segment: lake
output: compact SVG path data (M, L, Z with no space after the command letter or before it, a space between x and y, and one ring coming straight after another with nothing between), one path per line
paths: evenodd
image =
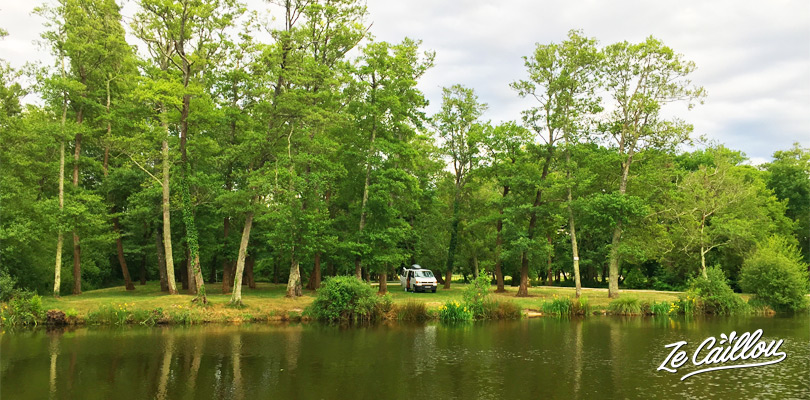
M665 398L797 399L810 397L810 318L805 315L789 317L672 318L595 316L573 319L541 318L450 326L437 323L419 324L396 323L350 328L317 324L240 325L214 325L183 327L83 327L66 331L27 330L5 331L0 339L0 396L4 399L243 399L266 398L307 399L410 399L426 397L441 399L537 399L541 398L634 399ZM684 340L693 351L706 337L764 329L763 340L785 339L780 349L788 355L783 362L767 366L706 372L681 380L683 374L700 369L687 362L677 374L656 370L672 351L663 346Z

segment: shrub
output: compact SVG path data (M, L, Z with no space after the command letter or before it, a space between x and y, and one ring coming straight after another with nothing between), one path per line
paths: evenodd
M654 315L660 316L672 314L677 312L679 308L677 302L669 303L671 302L656 302L652 303L648 303L649 307L648 313ZM647 313L646 309L644 313Z
M456 301L448 301L439 308L439 319L443 322L459 322L470 321L474 318L472 311L470 310L464 305Z
M485 309L483 318L495 320L512 319L520 319L523 315L519 305L513 301L509 300L502 301L490 301L485 304Z
M628 274L624 281L624 286L630 289L644 289L648 287L648 282L647 278L641 270L637 268L633 268Z
M642 307L640 302L638 298L631 296L622 296L611 301L608 306L608 310L614 314L621 315L638 315L642 313Z
M45 317L45 312L42 306L42 301L40 296L32 292L24 291L17 291L7 304L0 305L0 323L3 325L15 326L20 325L38 325Z
M744 261L741 269L739 282L743 291L754 294L755 298L777 311L795 311L807 308L808 279L807 265L802 262L801 255L797 247L781 237L772 237L765 242L761 244L753 254Z
M590 305L587 297L580 297L579 299L566 297L561 297L554 294L550 301L546 300L541 303L540 308L542 312L547 314L564 316L577 315L584 315L590 312Z
M390 297L382 296L377 296L375 290L369 285L351 276L338 276L325 280L318 292L316 299L307 310L307 314L318 320L332 322L354 322L371 321L379 319L391 309L392 303Z
M697 313L716 314L732 314L745 311L747 309L745 301L730 288L724 273L719 266L714 266L707 269L707 277L699 276L690 280L685 299L682 295L679 304L680 311L687 314Z
M420 322L428 320L430 316L429 315L425 303L421 302L409 301L403 305L397 307L397 319L404 321L418 321Z
M485 318L486 311L488 307L489 299L489 292L490 282L487 274L482 273L465 288L463 294L464 305L472 312L474 318L479 319Z
M560 297L555 294L550 301L547 300L542 302L540 307L542 312L547 314L558 315L571 315L574 307L572 299L567 297Z
M20 292L15 288L16 281L13 277L9 275L4 272L0 272L0 301L5 302L9 301Z

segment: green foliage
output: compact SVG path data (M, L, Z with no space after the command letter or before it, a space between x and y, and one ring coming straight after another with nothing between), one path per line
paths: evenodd
M622 296L611 301L608 306L608 310L612 313L618 315L637 315L642 314L642 305L640 301L637 297L629 296Z
M22 291L15 294L8 303L0 304L0 322L5 326L24 326L33 325L35 326L45 318L45 311L42 305L42 300L40 296L34 293L27 291Z
M524 316L519 305L513 301L509 300L500 300L496 301L491 301L484 304L484 313L482 319L491 320L503 320L520 319Z
M746 292L754 294L756 299L766 304L777 311L795 311L807 308L808 304L807 294L810 289L807 265L802 261L802 257L798 247L782 237L774 236L759 245L756 251L744 261L740 274L740 286Z
M1 271L0 272L0 302L7 302L12 298L20 292L16 288L16 280L11 276Z
M371 286L351 276L337 276L326 280L318 291L316 299L307 310L307 314L318 320L329 322L367 322L380 319L390 310L392 303L390 297L379 297Z
M725 274L719 266L714 266L707 269L707 277L699 276L690 280L686 296L680 300L679 307L681 312L688 314L698 313L713 314L733 314L747 311L746 302L729 287Z
M99 308L93 311L89 312L87 317L88 323L104 325L123 325L130 322L132 314L129 308L130 306L127 302L122 304L112 305L109 304L100 306Z
M553 295L552 299L544 301L539 305L542 312L547 314L564 316L579 315L587 315L591 309L588 298L583 296L578 299Z
M485 312L487 309L487 305L490 301L489 296L490 279L488 274L480 273L476 279L464 289L463 295L464 305L472 312L474 319L481 319L485 317Z
M630 289L644 289L648 287L648 281L646 277L642 271L637 268L633 268L628 274L624 281L624 286Z
M672 314L677 313L678 309L677 303L663 302L654 302L652 303L647 303L649 306L649 314L660 316L668 315Z
M548 314L565 316L567 315L571 315L573 311L573 302L571 298L567 297L559 297L554 295L551 301L542 301L540 308L544 313Z
M439 321L451 323L472 321L474 318L472 311L467 308L464 304L456 301L449 301L439 307Z
M420 322L428 320L430 316L427 310L426 304L422 302L409 301L404 304L396 307L397 313L397 319L403 321L415 321Z

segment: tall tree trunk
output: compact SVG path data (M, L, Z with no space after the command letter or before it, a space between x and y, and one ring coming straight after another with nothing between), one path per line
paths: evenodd
M190 101L191 95L187 93L183 96L182 103L180 125L180 147L182 167L181 180L181 195L183 219L186 230L186 240L188 245L190 265L189 276L189 286L193 289L193 293L196 294L194 301L199 301L203 304L207 304L207 299L201 269L199 251L198 232L194 218L194 211L190 196L189 180L190 176L190 164L188 160L186 144L188 137L188 120L190 109ZM190 76L189 67L184 56L183 58L184 85L187 89ZM182 43L178 46L182 49Z
M193 268L193 261L190 249L187 244L186 249L186 268L187 284L188 294L196 294L197 292L196 277Z
M78 234L74 227L73 234L73 293L75 295L81 294L81 252L80 239ZM75 137L74 159L73 170L73 182L74 192L78 192L79 170L79 163L81 147L82 135L81 133L77 133ZM81 109L77 112L77 125L81 126L82 123L83 113Z
M619 296L618 282L619 268L619 261L618 248L619 248L622 231L622 225L621 221L617 221L616 226L614 229L611 243L611 247L609 255L608 277L609 289L609 298L615 298Z
M307 289L310 290L315 290L319 289L321 282L321 251L315 253L313 269L308 282Z
M67 93L63 92L62 114L60 124L60 132L61 136L60 143L60 159L58 185L59 212L60 218L64 207L64 183L65 161L65 141L64 137L67 112ZM61 228L58 228L57 249L56 247L53 295L56 297L60 297L62 259L63 235ZM65 68L64 55L60 56L61 70L61 77L65 78Z
M184 291L189 289L189 276L188 272L189 256L187 248L184 248L184 257L181 261L180 265L181 265L180 271L181 287Z
M164 138L162 142L162 204L163 226L163 241L166 269L165 267L168 291L170 295L178 294L174 273L174 268L171 238L170 205L170 197L169 174L170 170L169 163L169 154L168 139ZM168 126L164 119L163 123L166 135L169 134Z
M245 271L245 277L247 284L250 289L256 289L256 284L254 278L254 274L255 258L249 255L246 260Z
M296 298L302 295L302 288L300 275L299 262L295 253L295 247L292 248L291 255L291 264L289 278L286 293L286 297Z
M54 297L60 297L61 277L62 256L63 238L63 233L59 227L56 250L53 293ZM64 205L64 178L65 156L65 143L62 139L60 146L60 163L58 184L59 188L58 194L60 215L61 215ZM63 113L62 123L64 127L66 108L65 106Z
M166 261L164 253L164 247L161 238L159 230L155 230L155 242L158 262L158 266L160 278L160 283L161 291L169 292L166 270Z
M521 265L518 291L515 297L528 297L528 255L526 251L523 251L521 255ZM514 283L514 277L513 280Z
M233 265L232 261L226 261L223 265L222 290L223 294L231 293L232 289Z
M453 215L451 223L450 240L445 268L446 272L446 276L443 288L446 289L450 289L454 263L455 254L458 238L459 213L460 193L460 189L457 184L453 204Z
M242 279L245 265L245 261L250 234L252 226L254 213L250 210L246 215L245 223L243 229L237 261L236 268L235 280L233 288L233 293L230 300L231 304L242 304L241 289L242 291Z
M379 285L378 294L383 295L387 293L387 271L379 274Z
M520 286L518 290L517 297L528 297L528 255L526 251L523 251L521 258L521 269ZM530 242L534 239L534 235L537 219L537 214L536 210L540 206L542 198L542 190L538 188L532 208L527 235ZM550 162L552 157L554 148L552 144L554 141L549 140L548 150L546 154L540 181L544 181L548 175L550 166Z
M124 254L122 242L120 239L120 228L117 217L113 217L113 223L114 231L117 237L116 243L118 260L122 270L123 278L124 276L126 290L135 290L126 262Z
M496 240L495 261L496 291L498 293L505 292L504 285L504 281L502 269L501 250L503 241L502 237L503 217L503 205L500 205L499 218L496 225L497 231ZM505 185L503 188L502 200L505 198L509 191L509 186Z
M528 297L528 253L524 250L521 255L520 285L516 297ZM527 237L530 241L533 240L537 219L536 209L540 204L542 196L542 190L537 190L530 217ZM548 159L542 176L545 177L547 170Z
M374 144L376 136L376 119L372 125L372 127L369 150L367 156L366 170L361 205L361 211L358 234L358 240L359 240L366 223L366 208L368 200L370 180L371 162L371 156L374 148ZM362 271L361 258L358 254L355 259L355 275L358 279L362 279Z
M620 244L622 232L622 225L621 220L618 220L614 229L611 245L609 267L609 298L615 298L619 296L618 280L619 274L619 264L620 260L618 251ZM632 162L633 154L632 146L628 152L628 158L623 164L622 176L621 178L619 192L621 196L625 196L629 172L629 168Z
M438 284L444 284L445 280L441 273L438 273L434 275L437 280Z
M566 149L566 163L569 168L566 174L569 181L567 189L567 208L569 219L569 231L571 240L572 250L573 267L575 283L575 297L578 298L581 296L581 283L579 261L578 248L576 232L575 221L572 206L572 184L570 181L571 177L570 166L570 149ZM567 137L566 135L566 144L568 144Z

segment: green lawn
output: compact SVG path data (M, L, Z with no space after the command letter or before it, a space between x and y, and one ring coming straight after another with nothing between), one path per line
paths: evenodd
M305 290L303 296L297 299L285 298L286 284L257 283L257 289L243 288L243 298L244 308L236 309L227 306L231 294L222 294L221 284L206 284L210 306L204 309L194 308L205 321L235 321L247 319L280 319L292 313L299 313L315 299L315 292ZM129 310L151 310L159 307L165 310L188 309L194 296L189 294L182 294L171 296L161 292L157 282L150 282L143 286L137 285L135 291L126 291L123 286L87 291L80 295L67 295L60 298L44 297L43 302L44 309L75 310L79 316L84 318L91 312L105 306L124 307ZM423 302L430 308L436 308L444 302L452 300L461 301L465 284L453 283L450 290L439 288L436 293L416 293L404 292L397 282L389 282L388 287L395 304L402 304L410 301ZM524 310L538 310L541 302L554 296L574 296L574 288L562 287L533 287L529 289L530 297L516 298L517 287L506 287L506 293L495 293L493 285L492 293L493 299L514 301ZM666 292L643 290L625 290L622 295L630 295L653 302L677 300L678 292ZM606 308L610 300L607 296L607 289L597 289L583 288L583 296L587 297L592 307L596 309Z

